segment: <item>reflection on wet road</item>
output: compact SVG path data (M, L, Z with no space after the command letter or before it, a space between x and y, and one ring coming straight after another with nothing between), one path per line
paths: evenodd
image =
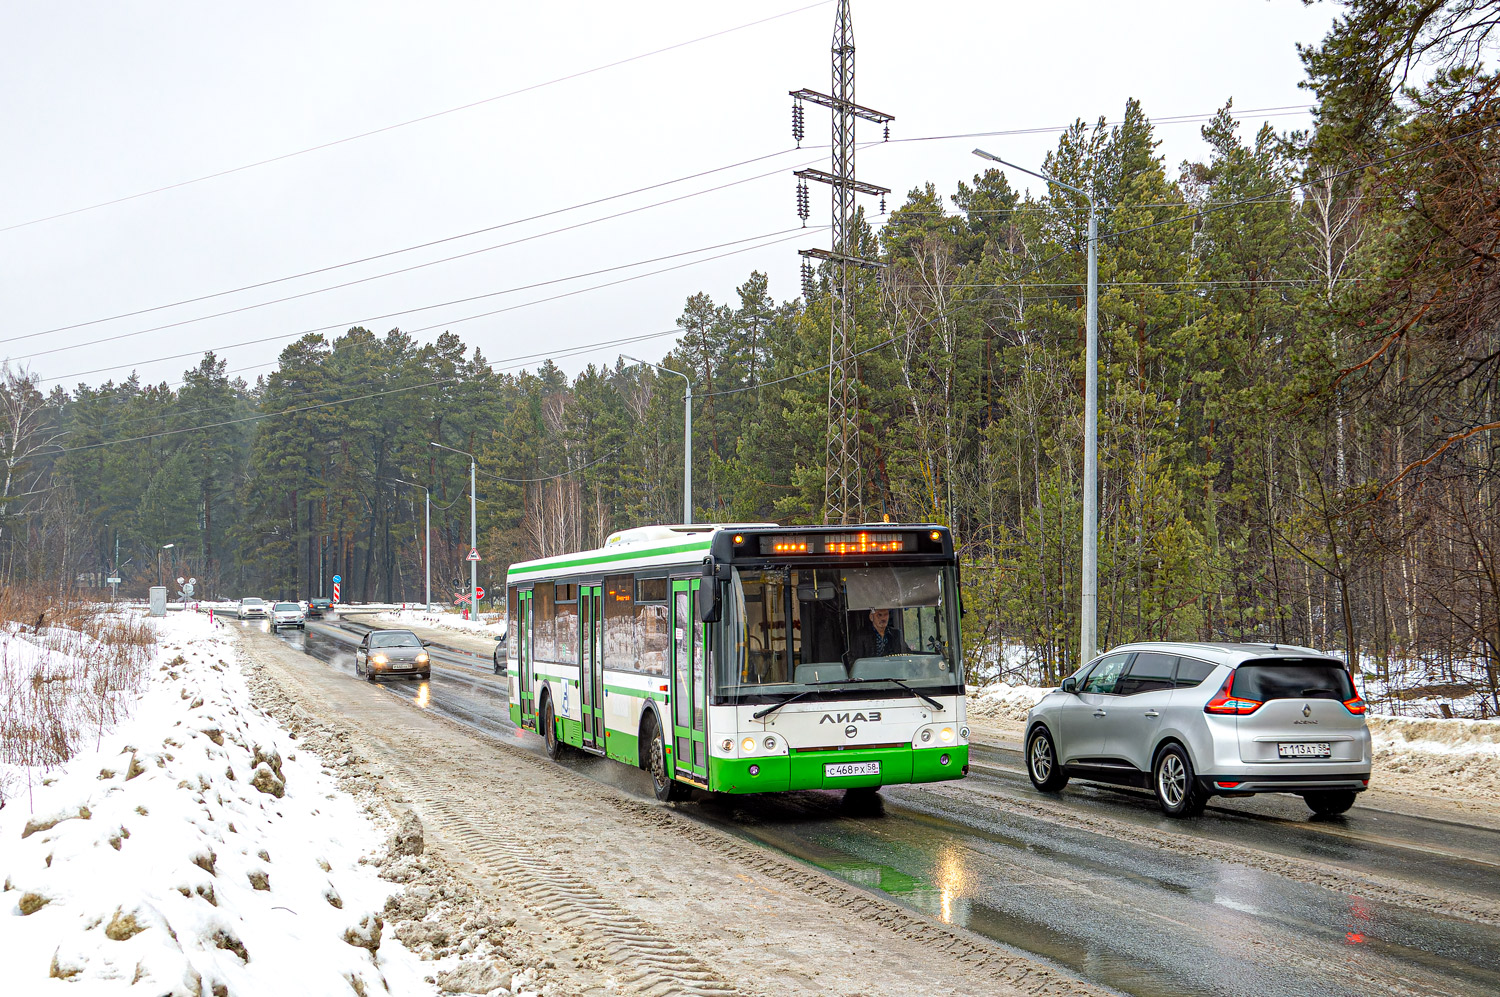
M1013 749L977 747L974 774L964 784L886 788L873 803L847 804L839 793L811 792L759 797L699 796L680 811L770 847L988 938L1045 957L1090 980L1142 997L1175 994L1274 995L1400 993L1500 994L1500 929L1336 890L1235 861L1235 848L1248 848L1362 874L1373 872L1500 903L1497 833L1359 807L1347 817L1315 823L1297 798L1268 797L1214 807L1198 822L1167 821L1143 793L1074 784L1057 801L1097 825L1052 819L1021 802L1046 800L1030 788ZM521 734L509 722L504 680L466 663L436 656L431 683L390 682L388 691L485 731ZM283 638L353 677L354 634L325 623ZM591 777L649 795L649 785L630 769L594 758L569 763ZM1161 846L1161 833L1189 836L1223 859ZM540 750L540 739L526 735L528 745Z

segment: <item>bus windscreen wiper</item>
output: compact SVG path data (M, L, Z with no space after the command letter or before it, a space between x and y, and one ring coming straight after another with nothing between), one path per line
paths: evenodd
M841 684L860 684L878 682L892 682L914 696L924 700L936 711L942 711L946 709L940 702L908 685L903 680L892 677L882 677L878 678L853 679Z
M809 695L815 690L805 690L805 691L795 694L771 706L752 714L752 719L759 720L775 712L785 706Z

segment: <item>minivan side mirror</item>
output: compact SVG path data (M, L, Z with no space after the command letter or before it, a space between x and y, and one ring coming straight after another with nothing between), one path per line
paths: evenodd
M1077 694L1077 681L1075 677L1070 677L1062 681L1060 687L1060 691L1066 693Z

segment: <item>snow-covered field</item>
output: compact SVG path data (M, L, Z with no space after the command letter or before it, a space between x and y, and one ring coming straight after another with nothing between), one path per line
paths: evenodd
M210 629L207 617L189 613L158 620L159 648L140 694L112 727L102 729L66 763L32 775L32 799L13 797L0 813L0 957L7 993L30 994L61 986L68 993L148 992L152 994L431 994L422 963L394 939L382 937L381 909L396 888L380 879L366 857L385 840L381 829L314 756L300 755L292 737L253 707L229 640Z
M408 609L383 612L379 614L378 619L400 624L447 629L459 632L484 635L496 639L503 638L506 626L503 614L480 614L479 619L463 620L459 614Z
M1023 724L1027 713L1042 697L1051 692L1054 688L1023 685L1014 686L1001 682L984 686L969 692L967 710L968 716L990 719L1003 723Z

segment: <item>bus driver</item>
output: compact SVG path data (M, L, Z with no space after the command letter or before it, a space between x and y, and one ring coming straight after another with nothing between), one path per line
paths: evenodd
M891 625L891 610L887 608L876 608L869 611L870 630L858 633L855 639L852 658L873 657L913 653L905 643L900 631Z

